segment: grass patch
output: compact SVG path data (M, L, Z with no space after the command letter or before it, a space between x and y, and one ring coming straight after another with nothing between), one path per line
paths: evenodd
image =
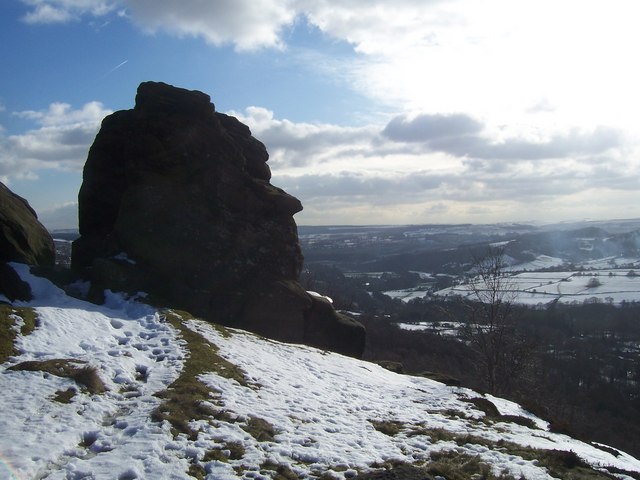
M15 307L4 304L0 304L0 363L6 362L8 358L19 354L14 344L19 333L25 336L31 333L37 326L37 316L34 308L24 307ZM23 324L20 328L19 332L16 330L16 326L18 318L22 319Z
M212 449L207 451L203 457L202 462L219 461L226 462L230 460L239 460L243 458L246 452L244 446L241 442L223 442L221 448Z
M205 469L198 463L194 462L190 463L189 467L187 472L189 476L198 480L203 480L206 478L207 474Z
M244 456L245 452L244 446L239 442L223 442L221 448L215 448L207 450L200 461L195 456L190 459L190 464L187 473L190 476L199 480L204 480L207 476L206 466L204 464L214 461L223 462L227 462L230 460L239 460Z
M268 460L260 464L260 472L264 475L269 475L274 480L298 480L299 476L294 472L286 465L282 464L278 464L272 461Z
M517 415L502 415L494 404L490 401L481 397L475 397L467 399L462 400L474 405L479 410L485 414L484 421L489 424L499 422L513 423L532 429L539 429L538 425L530 418Z
M530 418L517 415L501 415L494 420L498 422L503 422L512 423L526 427L530 429L539 429L538 425Z
M60 390L56 391L55 396L54 394L53 400L57 402L66 404L70 403L73 398L74 398L76 394L76 389L70 388L66 390Z
M463 401L473 404L476 408L484 413L486 417L493 418L500 417L500 413L496 406L490 401L484 398L480 397L473 397L475 398L463 399Z
M431 460L423 464L419 463L414 464L398 461L385 462L384 464L372 464L371 467L377 470L358 474L357 479L368 480L389 480L393 479L412 480L432 480L436 478L444 478L448 480L517 480L506 472L496 476L492 471L491 466L482 461L480 457L468 455L453 451L431 453Z
M550 475L556 478L561 478L565 480L602 480L616 478L610 474L596 470L579 458L575 452L571 451L536 449L501 440L496 442L488 439L468 434L459 434L439 428L430 428L425 425L411 430L406 436L413 436L422 435L430 437L432 443L441 442L454 442L461 447L469 444L480 445L492 450L508 455L518 456L528 461L536 461L538 466L546 468ZM433 460L446 459L445 464L438 463L439 467L449 466L454 460L446 460L449 456L453 458L461 455L453 451L445 451L445 453L432 455ZM468 469L477 468L475 461L469 463L468 459L461 458L454 461L460 463L457 468ZM450 480L469 478L462 476L449 476L445 473L434 473ZM490 479L505 480L512 478L508 474L497 477L478 477ZM610 472L621 473L611 467ZM482 474L482 471L475 471L474 474Z
M277 433L273 425L261 418L251 416L247 422L246 426L243 426L242 429L244 430L260 442L268 441L273 442Z
M555 478L561 478L564 480L595 480L616 479L613 475L603 472L594 469L580 458L574 451L550 450L539 450L510 444L508 448L508 453L519 456L527 460L537 460L539 465L545 467L550 475Z
M201 375L212 372L226 378L232 379L244 386L252 386L242 369L218 355L218 347L206 340L203 336L187 327L184 322L194 318L188 312L168 310L164 312L165 318L173 327L177 329L181 338L185 341L188 352L184 365L179 377L163 391L155 395L164 400L152 414L152 420L157 421L168 421L171 425L173 435L186 434L192 440L197 440L197 432L188 424L194 420L208 420L215 418L226 421L236 421L229 414L212 406L211 403L215 403L214 392L197 378Z
M470 455L453 450L446 450L437 452L432 452L429 461L423 464L411 464L404 462L391 462L383 464L372 464L373 471L359 474L357 478L364 480L387 480L392 479L415 480L425 480L440 477L449 480L525 480L524 476L515 476L506 471L497 474L493 473L491 466L482 460L480 456ZM495 445L501 445L500 452L517 455L527 460L538 460L538 465L547 469L548 475L565 480L602 480L616 478L610 474L597 471L588 466L573 451L543 450L538 450L512 445L505 450L505 442L499 442ZM617 471L611 473L629 473Z
M186 326L184 322L195 319L190 313L181 311L171 310L165 312L165 318L180 332L180 336L186 341L190 354L188 361L191 367L196 369L203 373L207 373L212 372L225 378L234 380L243 386L253 388L259 388L259 386L251 381L243 370L225 359L218 354L219 350L217 346L211 343L198 333L193 331ZM231 334L229 330L220 325L211 323L206 323L215 329L225 338L230 338Z
M455 434L447 430L440 428L432 428L424 426L417 426L408 432L407 435L408 437L419 436L428 436L431 440L432 443L440 442L453 441L455 440L456 436Z
M374 429L384 434L389 436L393 436L397 435L401 431L404 426L401 422L389 420L368 420L373 425Z
M430 475L443 477L449 480L467 480L471 478L482 480L517 480L507 473L503 473L498 476L494 475L490 466L482 461L479 456L471 456L452 451L433 453L431 456L431 461L426 465L425 469Z
M229 450L229 460L239 460L243 458L246 452L244 446L241 442L229 442L224 444L224 450Z
M79 385L86 388L92 394L100 394L106 392L106 387L97 372L96 368L88 365L81 361L65 359L52 359L43 361L32 361L22 362L16 365L9 367L9 370L22 371L42 371L59 377L72 379Z
M636 472L632 472L621 469L614 467L606 467L606 468L611 474L615 474L624 475L628 477L632 478L636 480L640 480L640 473ZM618 478L620 477L616 477L614 478Z
M601 450L606 452L609 453L615 457L619 457L621 453L620 451L614 448L608 446L593 442L590 442L590 445Z

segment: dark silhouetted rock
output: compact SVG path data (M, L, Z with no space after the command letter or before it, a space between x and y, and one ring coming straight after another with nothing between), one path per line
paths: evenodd
M89 273L95 293L105 288L130 292L146 291L158 302L190 311L209 320L250 330L279 340L308 343L354 355L363 353L347 343L356 338L355 345L364 345L364 327L333 312L328 317L316 312L316 302L297 282L303 262L293 215L302 209L299 200L270 184L271 173L267 164L268 154L264 145L252 136L248 127L232 117L216 112L207 94L147 81L138 87L135 109L117 112L105 118L87 158L79 198L79 224L81 237L73 243L72 268Z
M35 211L31 208L26 200L10 191L6 186L0 183L0 263L12 262L24 263L30 265L53 266L55 261L55 249L53 239L47 230L38 220Z
M0 266L0 294L4 295L11 302L18 300L24 301L28 301L32 299L31 289L28 283L24 282L9 264L3 263Z
M47 230L38 220L35 211L31 208L26 200L10 191L6 186L0 183L0 293L12 301L17 300L28 300L32 297L29 285L21 280L14 270L6 263L13 262L52 267L55 261L55 249L53 239Z
M360 357L365 347L365 329L359 322L347 316L335 311L331 303L323 297L312 295L312 303L311 308L305 311L305 337L310 345L322 348L330 344L334 350L353 356Z

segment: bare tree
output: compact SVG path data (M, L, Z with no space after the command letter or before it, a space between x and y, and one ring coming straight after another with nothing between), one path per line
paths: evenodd
M474 270L476 275L469 284L470 293L465 302L469 313L467 326L463 334L471 348L475 350L481 363L480 367L484 374L486 386L490 393L497 393L506 391L523 370L530 350L523 336L516 331L514 305L517 293L506 267L504 251L499 248L490 248L482 257L474 257Z

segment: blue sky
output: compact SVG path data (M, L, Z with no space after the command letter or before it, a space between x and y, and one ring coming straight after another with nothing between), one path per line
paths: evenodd
M548 223L567 220L640 217L640 121L640 69L635 64L640 34L634 23L640 13L638 2L627 0L519 0L368 0L210 0L3 0L0 6L0 180L31 202L44 224L52 228L74 227L82 166L102 118L115 110L132 108L138 83L150 79L209 93L218 111L234 114L268 147L274 184L301 198L305 209L295 217L299 224L470 223L529 221Z

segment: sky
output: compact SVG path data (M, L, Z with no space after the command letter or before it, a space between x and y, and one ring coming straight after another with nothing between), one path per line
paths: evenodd
M640 217L640 126L640 70L636 59L640 36L637 26L640 4L633 0L367 0L1 0L0 17L0 180L29 201L49 229L77 226L77 197L87 153L103 118L114 111L133 108L136 88L144 80L160 81L210 94L217 111L237 116L269 150L273 184L300 198L305 209L294 217L299 225L534 222L541 223Z

